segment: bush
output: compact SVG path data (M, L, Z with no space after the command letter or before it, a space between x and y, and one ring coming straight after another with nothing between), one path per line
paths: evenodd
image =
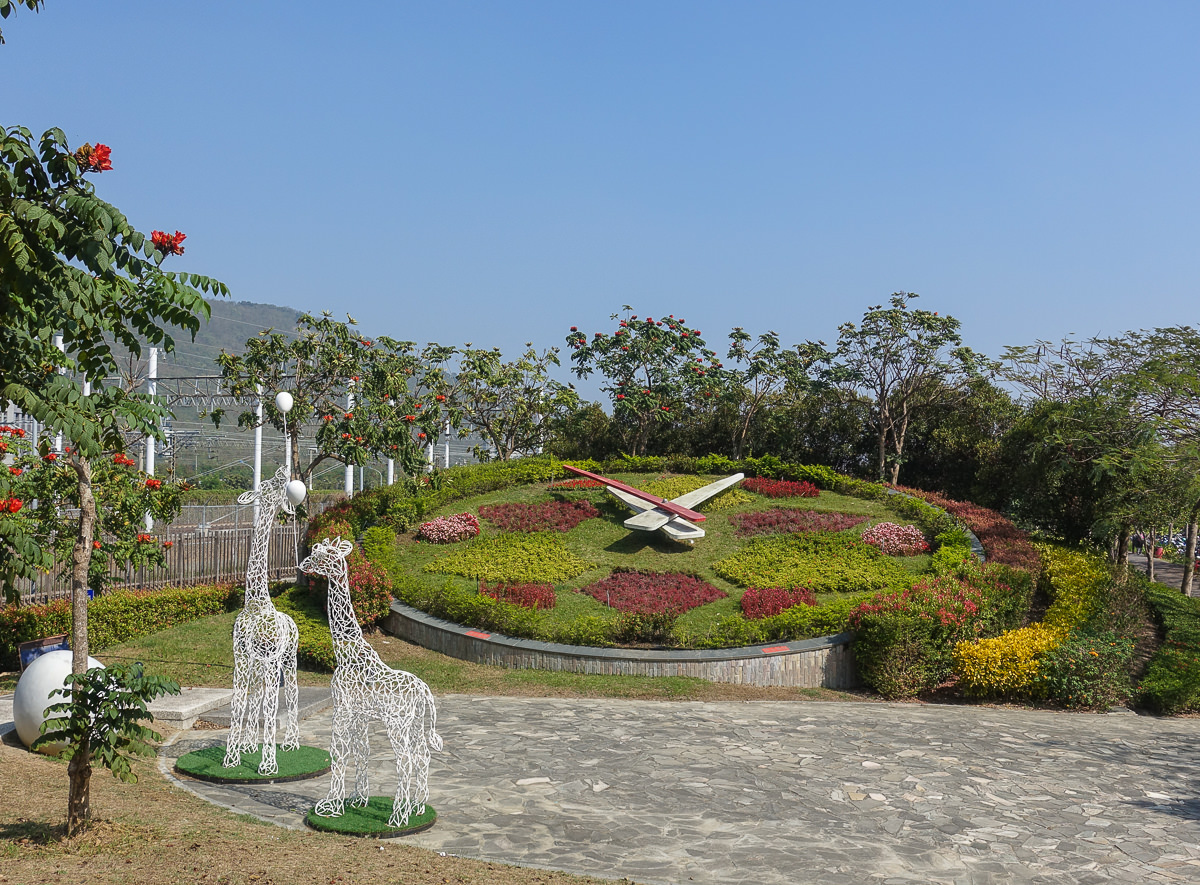
M206 616L236 609L240 606L244 593L231 583L156 590L119 590L95 598L88 603L88 647L94 651ZM58 599L42 605L8 605L0 610L0 663L7 669L19 668L18 647L20 643L71 631L71 603L69 599Z
M746 619L756 620L776 615L797 605L816 606L815 596L809 588L784 589L780 588L752 588L745 591L740 602L743 615Z
M546 632L540 613L534 609L527 608L459 587L449 581L437 586L432 586L414 578L406 578L397 585L396 590L399 598L407 604L435 616L463 625L515 637L535 639L550 639Z
M871 527L863 533L862 540L875 547L888 556L913 556L928 552L930 548L921 530L912 525L902 526L889 522L881 522Z
M1083 631L1074 631L1042 656L1035 686L1035 697L1069 708L1103 710L1128 703L1132 693L1129 675L1133 654L1133 643L1110 632L1093 634Z
M1008 631L997 637L956 644L954 651L953 668L967 694L980 697L1025 698L1034 696L1043 656L1057 646L1063 638L1061 633L1043 624L1036 624L1031 626Z
M600 512L593 504L585 500L572 501L553 501L537 504L511 503L495 505L485 505L479 508L480 516L486 519L502 531L527 533L545 531L567 532L589 519L600 516Z
M846 632L849 628L848 622L851 611L868 598L868 593L837 598L815 606L800 605L787 609L776 615L758 620L749 620L741 616L726 616L721 618L706 633L679 638L689 647L702 648L718 648L739 647L768 642L789 641L834 635Z
M987 590L972 579L944 576L921 579L909 589L895 593L877 595L856 608L850 615L850 625L857 633L854 648L859 674L863 682L887 698L913 697L940 684L952 671L954 649L957 643L988 630Z
M1043 619L1044 625L1065 634L1084 625L1096 615L1112 577L1107 563L1096 554L1048 545L1036 545L1043 564L1043 576L1053 600Z
M349 591L350 598L359 625L365 629L370 629L380 619L387 615L392 597L391 591L392 587L390 576L382 567L371 562L368 558L357 551L353 551L346 560Z
M776 508L771 510L732 514L729 518L735 529L735 536L742 538L765 534L795 533L809 531L839 532L864 522L868 517L841 513L819 513L814 511L785 508Z
M290 588L274 600L276 608L292 617L298 627L298 659L300 663L317 670L332 672L337 665L332 643L332 638L326 617L320 605L301 588Z
M769 536L755 540L713 566L718 575L740 586L807 587L818 593L903 589L908 586L910 579L905 571L874 548L856 539L824 532L810 532L805 534Z
M1146 598L1156 621L1160 624L1164 640L1151 660L1137 690L1139 703L1159 713L1170 714L1200 711L1200 599L1184 597L1176 590L1144 580Z
M577 591L588 595L605 605L623 612L642 615L669 614L673 617L691 609L725 597L724 593L696 576L677 573L661 573L631 570L616 570L607 577Z
M812 483L805 481L776 480L757 477L752 477L742 482L742 487L748 491L770 498L787 498L796 497L815 498L819 496L819 489Z
M366 529L363 534L362 549L367 559L389 572L395 571L396 563L396 555L395 551L396 535L389 526L376 526Z
M623 612L609 630L617 642L628 644L643 643L659 645L669 645L677 643L674 636L676 614L670 611L646 612Z
M424 571L459 576L493 582L559 584L594 567L592 563L570 553L557 537L544 533L527 535L506 535L478 540L426 565Z
M455 543L475 537L480 534L480 525L477 518L469 512L465 512L448 516L441 517L422 524L417 533L417 539L437 544L446 544Z
M557 598L552 586L544 583L508 584L500 583L488 586L485 582L480 582L479 594L526 608L544 610L556 607Z

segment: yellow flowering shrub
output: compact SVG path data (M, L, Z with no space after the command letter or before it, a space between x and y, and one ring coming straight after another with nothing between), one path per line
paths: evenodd
M1065 641L1071 631L1086 623L1098 606L1110 575L1104 560L1097 555L1049 545L1034 545L1038 550L1053 600L1041 623L1006 632L995 638L960 642L954 647L953 669L966 693L978 696L1028 696L1039 694L1042 682L1039 676L1043 658Z
M1043 623L1007 631L998 637L957 643L953 652L953 669L966 692L978 696L1019 696L1031 694L1038 675L1041 657L1060 643L1066 632L1048 626Z
M1035 545L1042 558L1044 573L1049 580L1053 601L1046 613L1043 623L1066 632L1083 624L1094 614L1104 589L1110 577L1106 562L1098 555L1047 545Z

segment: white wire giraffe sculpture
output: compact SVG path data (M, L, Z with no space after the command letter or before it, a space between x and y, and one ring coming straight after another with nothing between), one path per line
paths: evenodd
M284 693L285 736L280 748L286 752L299 747L297 667L298 631L293 618L275 609L268 591L267 560L271 534L279 508L290 514L294 511L286 493L289 477L287 467L281 467L271 479L261 483L258 490L244 493L237 499L240 504L258 503L245 581L245 605L235 622L233 633L234 675L230 730L223 767L237 767L242 753L254 752L261 744L262 752L258 773L265 776L277 774L276 747L277 716L281 681Z
M330 750L332 774L328 796L315 805L316 815L333 818L345 813L345 780L348 761L352 755L355 763L355 785L349 804L362 808L369 800L368 765L369 758L368 721L377 720L384 724L395 757L398 781L388 826L403 827L412 815L424 813L427 800L430 751L442 749L442 740L436 731L436 708L429 686L413 674L388 667L364 638L349 595L346 558L352 548L351 542L337 538L316 543L309 557L300 566L303 572L325 576L329 581L328 612L337 665L330 685L335 708Z

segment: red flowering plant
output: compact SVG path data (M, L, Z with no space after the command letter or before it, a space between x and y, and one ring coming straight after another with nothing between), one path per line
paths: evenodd
M610 316L617 326L611 333L596 332L591 337L575 328L566 337L576 376L586 378L596 371L605 377L602 387L612 398L614 419L625 431L629 452L635 456L644 454L649 440L655 429L676 420L687 404L726 387L727 374L715 352L707 348L698 330L693 330L673 315L658 318L633 316L630 305L624 305L623 313Z
M554 491L579 491L600 489L605 488L605 484L596 480L585 478L576 478L572 479L552 481L549 486L549 490Z
M481 580L479 588L480 594L498 600L534 610L545 610L555 607L557 598L552 585L544 583L498 583L490 585Z
M134 460L119 452L89 461L92 493L97 511L94 533L88 544L91 554L88 571L89 588L100 592L117 581L127 566L155 568L164 564L167 549L155 534L145 532L145 517L148 512L154 519L169 522L180 510L183 484L150 477L139 471ZM66 573L70 568L72 551L77 541L76 532L62 530L78 515L78 484L79 453L70 446L60 454L49 450L50 441L44 438L36 449L10 431L10 452L15 458L12 470L0 475L0 502L8 502L6 519L22 519L24 535L43 545L46 555L39 566L44 570ZM29 506L36 499L37 507Z
M177 230L172 234L156 230L151 233L151 244L163 255L181 255L185 252L182 243L188 236Z
M808 588L800 587L789 589L775 587L771 588L752 588L746 590L742 597L740 605L745 618L755 620L773 616L799 605L816 606L815 592Z
M805 481L796 481L780 480L761 477L752 477L743 481L741 485L744 490L771 498L804 497L817 498L821 491L812 483Z
M729 518L735 529L735 535L740 538L766 534L794 533L812 531L839 532L864 522L868 517L834 512L822 513L813 511L787 508L775 508L770 510L731 514Z
M479 508L479 515L503 531L525 533L543 531L567 532L588 519L598 517L600 512L590 501L551 501L538 504L513 503L494 505L484 505Z
M862 537L864 541L877 548L887 556L912 556L928 552L930 547L920 529L913 525L902 526L889 522L880 522L864 531Z
M578 591L588 595L605 605L623 612L637 614L660 614L678 615L691 609L725 597L725 593L696 576L680 573L661 573L637 570L619 570L612 571L609 576Z

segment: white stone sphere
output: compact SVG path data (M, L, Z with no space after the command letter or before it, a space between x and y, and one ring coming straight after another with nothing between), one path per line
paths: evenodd
M65 686L65 678L71 673L73 652L61 649L44 653L33 661L20 677L13 696L13 712L15 728L23 743L28 747L41 733L41 727L46 718L44 711L49 704L62 702L68 699L57 695L51 700L50 693ZM62 744L39 748L42 752L53 755L64 749ZM88 656L88 668L103 666L101 662Z
M285 492L288 500L293 506L299 505L305 498L307 494L307 488L303 481L296 479L288 482L285 488Z
M293 397L288 391L280 391L275 398L275 404L277 409L281 412L285 414L289 413L293 407L294 401Z

